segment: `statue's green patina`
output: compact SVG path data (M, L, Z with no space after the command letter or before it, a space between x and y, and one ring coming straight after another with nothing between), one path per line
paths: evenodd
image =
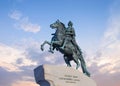
M57 49L55 50L62 52L60 53L64 54L64 59L67 65L67 66L71 67L70 61L73 60L76 64L76 66L77 64L76 69L78 69L80 65L79 60L81 63L81 65L83 73L84 73L88 76L90 76L90 74L87 70L85 62L83 58L81 50L77 44L75 38L75 34L76 36L73 26L73 24L70 20L68 23L68 27L66 28L64 24L58 20L57 21L49 26L53 29L57 28L56 29L56 31L53 35L52 33L53 36L51 40L51 42L45 41L41 46L41 50L44 50L44 46L45 44L49 44L50 46L50 50L48 50L52 53L54 53L54 49Z

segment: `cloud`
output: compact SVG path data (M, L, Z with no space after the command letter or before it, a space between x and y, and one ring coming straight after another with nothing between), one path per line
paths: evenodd
M109 73L114 73L119 71L120 73L120 66L119 68L120 62L120 52L119 54L120 50L120 15L116 16L116 13L114 16L113 13L109 19L108 27L105 33L104 34L101 46L101 50L100 48L102 54L100 58L99 57L99 62L98 66L99 66L103 65L108 64L110 65L106 65L108 66L101 69L104 70L106 70L104 69L108 70ZM117 67L119 67L118 69L114 69Z
M105 31L101 41L101 45L99 45L99 48L96 53L93 54L92 58L87 58L87 61L89 65L88 67L90 68L87 68L91 71L92 77L96 82L97 84L97 86L119 86L120 84L119 80L120 80L120 51L120 10L117 9L120 8L120 1L118 4L118 2L116 3L115 1L114 5L111 6L110 12L110 16L108 20L107 27Z
M27 54L27 49L25 49L31 46L32 46L36 47L35 46L36 41L33 45L33 43L28 43L31 44L25 47L23 46L18 46L15 44L12 46L10 46L0 43L0 77L1 75L0 80L0 84L1 82L0 86L2 85L3 86L3 85L6 86L14 86L19 84L19 86L24 84L22 83L24 82L25 84L23 85L27 84L30 84L30 86L34 86L32 85L35 84L33 73L33 69L37 66L37 61L33 61L31 58L27 57L26 52Z
M28 81L17 81L17 82L12 84L12 86L28 86L26 85L31 86L37 86L39 85L34 82Z
M25 30L23 31L29 32L36 33L40 31L40 25L32 23L30 21L28 17L24 17L20 11L14 10L16 11L11 12L9 15L10 18L16 21L16 23L14 25L15 28Z
M46 64L52 64L56 65L63 64L64 62L62 55L63 54L61 54L57 52L54 53L56 54L51 54L50 52L46 51L48 49L49 49L46 45L45 49L46 47L46 50L43 52L41 52L40 47L40 42L36 41L32 39L24 39L19 42L12 45L11 46L0 43L0 58L1 56L0 65L0 76L3 76L4 74L4 78L0 77L0 80L3 80L1 81L0 82L1 83L3 84L1 85L8 86L7 82L9 83L9 86L21 86L21 85L23 86L27 84L31 85L29 86L38 85L35 82L33 73L33 69L39 65Z
M25 51L22 51L18 49L12 47L2 44L0 44L0 58L1 56L0 65L1 67L6 69L8 71L12 71L10 72L15 71L22 71L19 67L23 66L27 66L36 65L36 62L34 62L29 59L27 59L27 58L24 54ZM20 60L21 60L21 63L20 61L18 65L18 61Z
M11 83L14 83L15 81L20 79L19 74L18 74L14 72L9 72L6 70L0 67L0 77L1 75L0 80L0 86L11 86Z
M20 85L25 86L27 84L29 84L29 86L37 86L37 84L35 84L35 81L33 75L33 69L32 71L33 67L29 67L28 65L29 69L26 67L23 68L27 68L23 70L25 71L17 72L15 72L11 71L13 72L8 71L3 68L0 67L0 77L1 75L0 80L0 86L22 86Z
M9 14L9 17L15 20L20 20L20 19L22 16L21 12L20 12L16 10L15 11Z

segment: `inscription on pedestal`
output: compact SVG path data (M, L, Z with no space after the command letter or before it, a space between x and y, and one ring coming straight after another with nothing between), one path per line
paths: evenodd
M79 71L72 68L67 67L66 69L66 67L62 67L49 65L45 65L37 67L34 71L35 79L38 85L39 84L41 86L97 86L95 82L91 79L80 72Z
M71 75L65 75L61 77L58 78L61 80L63 80L67 83L76 83L80 81L81 80L77 77L79 76Z

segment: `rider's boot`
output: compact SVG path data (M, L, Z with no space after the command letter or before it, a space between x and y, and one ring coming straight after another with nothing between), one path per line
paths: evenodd
M60 48L64 50L64 46L63 46Z
M64 48L66 44L66 39L65 42L64 42L62 47L59 47L64 50Z
M49 50L49 52L54 53L54 51L53 50Z

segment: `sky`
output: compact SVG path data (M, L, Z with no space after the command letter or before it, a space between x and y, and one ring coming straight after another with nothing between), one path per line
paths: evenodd
M120 86L120 29L120 0L0 0L0 29L1 27L0 34L0 86L40 86L35 83L33 69L40 65L46 64L66 66L62 54L56 51L54 54L48 52L50 46L46 45L44 51L40 51L40 45L46 40L50 41L52 36L50 35L56 31L52 29L51 30L50 25L58 19L65 24L67 28L68 21L72 21L75 29L76 35L76 40L83 53L84 58L86 62L87 67L91 74L91 78L97 83L97 86ZM75 63L71 62L74 69L75 67ZM78 69L81 71L81 68Z

